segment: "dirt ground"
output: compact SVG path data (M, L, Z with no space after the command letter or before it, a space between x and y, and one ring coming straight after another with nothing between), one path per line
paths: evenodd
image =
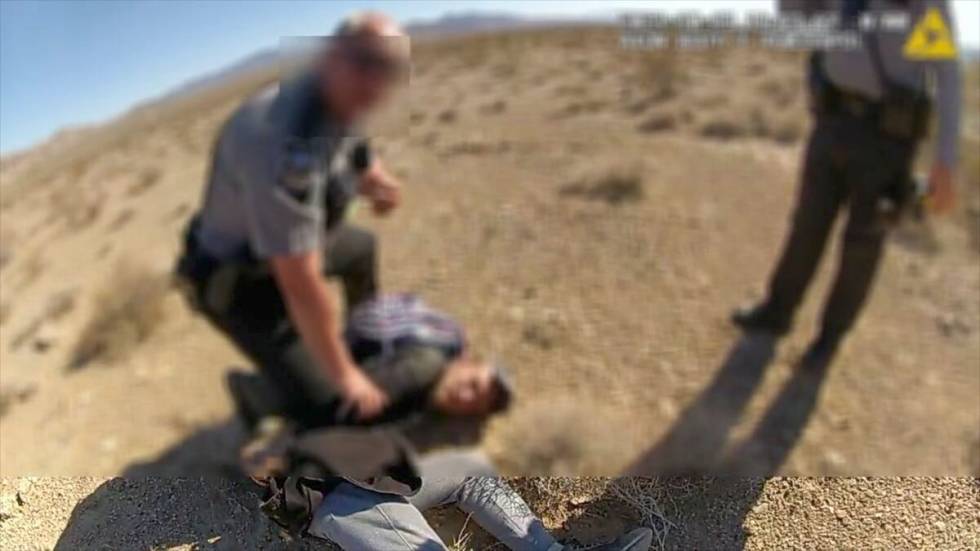
M687 480L683 485L660 483L652 494L673 496L663 506L672 526L658 525L665 535L663 549L704 549L976 549L980 542L977 507L980 489L975 479L895 479L775 478L764 481L756 479ZM330 545L308 538L294 540L281 533L256 507L256 496L243 483L221 478L150 478L102 479L82 477L0 480L0 540L6 549L49 549L301 550L329 549ZM516 482L560 541L584 550L645 519L605 481L578 479L572 481L546 480ZM427 515L445 541L456 551L491 549L493 543L460 514L443 508Z
M382 244L382 284L389 290L413 290L463 320L478 351L503 358L515 373L519 396L513 411L491 424L482 446L507 475L585 475L650 474L672 469L757 476L980 476L980 160L980 101L975 66L967 86L962 207L952 216L896 232L863 318L828 376L819 379L793 368L812 333L837 254L830 249L792 335L779 343L741 339L726 321L730 308L759 296L786 231L807 120L802 89L803 56L750 49L681 56L621 51L614 31L538 31L418 44L412 84L375 140L384 159L407 184L405 205L390 219L375 220L361 208L352 217L377 232ZM211 140L222 121L255 83L231 83L219 93L144 109L99 129L78 130L3 164L0 258L0 432L0 472L6 488L27 483L37 495L66 495L44 526L59 527L81 495L99 509L100 497L119 492L138 504L142 492L167 493L161 482L104 482L118 474L191 475L223 469L240 434L222 383L228 368L248 363L161 283L179 249L181 229L199 201ZM793 494L804 486L829 499L916 491L926 500L948 491L973 498L975 528L976 485L970 480L856 481L804 480L770 480L763 491L769 512L757 520L766 541L805 546L808 537L852 537L828 516L826 532L807 532L789 519L810 510L815 531L825 508ZM155 547L202 546L205 536L230 532L191 526ZM919 526L929 505L912 495L908 511L893 511L895 526ZM94 477L37 483L23 476Z

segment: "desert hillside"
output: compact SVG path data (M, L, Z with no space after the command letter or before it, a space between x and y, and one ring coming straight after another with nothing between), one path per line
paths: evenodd
M968 81L963 206L955 216L898 232L863 321L827 380L806 383L791 366L809 337L834 262L829 258L795 330L764 369L725 321L731 307L759 294L786 229L805 126L801 55L751 49L683 55L621 51L612 29L505 32L417 44L413 82L377 139L384 158L408 184L406 205L392 218L379 221L359 210L353 217L381 235L385 288L416 291L458 316L470 327L477 348L505 359L513 367L521 393L514 412L492 425L485 446L507 472L526 474L613 474L695 444L697 459L737 455L739 471L808 474L977 474L980 295L976 69ZM266 79L259 75L177 102L147 106L105 127L79 130L4 164L2 195L2 439L0 454L3 476L109 474L176 450L203 434L234 432L221 380L228 367L246 362L187 309L165 283L183 225L198 202L212 136L238 101ZM745 461L759 447L777 452Z
M390 219L376 220L360 208L353 219L377 231L382 242L384 288L417 291L467 324L477 350L505 359L515 373L519 396L513 411L490 425L483 446L505 473L525 475L607 475L656 472L679 464L698 472L750 475L980 475L980 264L980 90L974 65L967 83L961 206L954 215L897 231L869 307L834 368L822 380L793 369L810 335L834 264L831 250L793 334L778 346L742 339L726 322L731 307L758 296L785 233L807 121L802 90L803 55L749 49L680 54L622 51L613 29L526 30L416 43L413 80L375 140L385 160L407 183L406 204ZM142 475L226 475L241 434L223 386L223 375L246 360L187 309L167 281L183 226L199 201L211 139L235 104L271 77L258 74L180 101L151 104L105 126L75 130L0 165L0 475L4 477L1 534L22 545L71 549L131 541L133 548L242 548L242 533L280 541L266 523L246 524L257 514L245 488L224 478L198 485ZM966 538L978 487L971 479L842 482L777 480L708 485L706 492L658 487L679 527L669 544L682 548L737 545L854 547L879 536L881 548L930 545L972 547ZM561 489L558 482L526 481L523 487L548 520L578 541L594 541L595 512L612 502L624 519L644 512L603 483ZM131 519L144 502L156 520L115 526L113 519ZM882 506L876 521L851 520L874 502ZM175 519L192 511L212 520L186 525ZM220 493L218 518L201 509ZM812 521L805 530L789 520L800 513ZM160 502L158 496L181 494L187 500ZM927 509L949 496L949 510ZM35 480L22 476L95 477ZM131 481L104 481L122 473Z

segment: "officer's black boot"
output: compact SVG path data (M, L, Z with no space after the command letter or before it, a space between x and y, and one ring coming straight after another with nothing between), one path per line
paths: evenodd
M621 536L614 541L591 549L595 551L646 551L650 548L653 538L653 533L651 529L647 528L637 528Z
M791 324L782 316L778 316L774 314L773 309L766 301L754 306L736 309L731 316L731 322L744 331L749 332L767 332L772 334L777 337L782 336L788 332Z
M822 371L828 368L836 355L840 345L841 337L832 335L827 333L821 333L810 345L802 357L799 363L800 368L808 371L817 372Z

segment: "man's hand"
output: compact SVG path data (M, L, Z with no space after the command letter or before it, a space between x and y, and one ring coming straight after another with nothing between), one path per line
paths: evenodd
M940 214L948 212L955 206L956 200L956 196L953 179L953 174L949 167L939 162L934 163L929 176L929 190L928 205L933 212Z
M350 366L344 373L337 382L343 401L341 408L342 415L352 411L357 419L363 421L379 415L389 403L389 399L381 389L374 383L356 366Z
M328 378L338 389L345 403L344 407L349 411L353 411L358 419L362 420L378 415L384 408L389 400L361 370L353 361L342 337L337 313L339 309L320 274L322 262L319 252L313 251L296 255L273 257L271 263L279 287L286 299L290 317L313 356L325 371Z
M401 201L401 185L399 181L382 167L376 160L367 171L362 174L360 184L360 194L368 199L371 203L373 211L378 215L385 215L399 205Z

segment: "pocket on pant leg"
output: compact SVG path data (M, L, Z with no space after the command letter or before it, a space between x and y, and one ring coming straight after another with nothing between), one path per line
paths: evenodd
M370 491L347 483L342 483L325 498L313 516L308 532L312 535L331 541L347 551L405 550L418 551L444 551L446 548L421 513L403 497Z

